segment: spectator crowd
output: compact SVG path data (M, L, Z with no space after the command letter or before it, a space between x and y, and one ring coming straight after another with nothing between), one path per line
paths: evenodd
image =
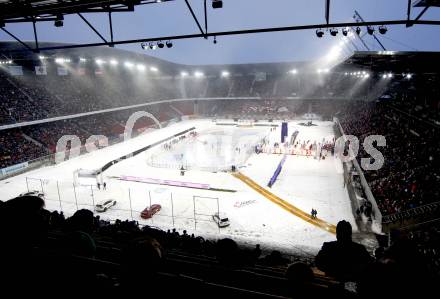
M342 220L337 225L335 241L324 243L314 261L290 260L277 251L264 255L259 244L253 248L245 247L228 238L211 240L174 230L167 231L148 226L140 227L136 221L116 221L112 223L101 219L88 210L80 209L67 219L61 212L44 210L44 199L33 196L22 196L0 203L0 236L3 242L0 248L0 258L2 263L1 280L4 292L9 288L17 294L24 290L16 287L25 285L35 295L49 291L86 290L92 293L109 294L147 293L169 297L178 289L181 296L235 296L246 298L270 298L274 296L293 297L332 295L344 298L369 298L380 295L386 296L421 295L431 291L438 272L432 271L420 246L419 239L427 240L426 236L414 235L397 235L389 248L383 244L371 255L363 245L353 242L351 224ZM438 231L436 231L437 239L429 244L438 251Z

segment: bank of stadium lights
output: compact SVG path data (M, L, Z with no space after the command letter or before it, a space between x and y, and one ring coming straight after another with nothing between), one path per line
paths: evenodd
M9 65L13 63L13 61L11 60L0 60L0 65Z
M393 73L389 72L391 73L386 73L382 74L382 78L384 79L388 79L393 78L394 74L393 76Z
M115 66L119 64L117 60L113 59L111 59L110 62L111 65Z
M413 75L410 73L407 74L403 73L402 76L407 79L409 80L412 79Z
M162 49L166 47L167 48L171 48L173 47L173 43L171 41L167 41L164 43L163 41L159 41L156 43L151 42L147 44L148 43L141 43L141 48L144 50L156 50L157 48Z
M134 64L130 62L125 62L124 65L125 67L130 69L134 67Z
M57 58L56 57L55 62L59 64L69 63L72 61L68 58Z
M107 62L103 60L98 58L98 59L95 60L96 64L101 65L106 63Z
M189 74L187 72L183 71L180 73L180 75L183 79L184 78L188 76Z
M158 69L155 67L150 67L150 71L154 72L158 72Z
M349 32L349 29L350 28L346 27L342 29L342 32L343 36L347 36Z
M81 58L80 56L79 61L84 63L85 61L86 63L87 59L82 57Z
M221 73L221 77L225 78L230 76L230 73L227 71L222 71Z
M346 76L350 76L358 78L369 78L371 76L370 73L369 73L365 71L358 71L356 72L345 72L344 75Z
M138 71L144 72L146 69L145 65L141 64L137 64L136 67Z
M204 77L204 73L200 72L201 71L196 71L194 74L194 75L196 78L200 78Z
M360 27L357 27L355 31L358 36L360 35L362 31Z
M317 68L317 73L319 74L324 73L328 73L331 71L327 68L323 69L319 68L318 70Z
M296 69L293 69L289 71L290 74L294 74L293 75L298 73Z

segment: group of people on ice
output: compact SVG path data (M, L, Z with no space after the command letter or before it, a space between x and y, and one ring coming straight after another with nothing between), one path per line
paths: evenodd
M103 190L106 190L107 185L106 182L103 182L102 184L99 182L97 182L97 186L98 190L101 190L101 184L103 188Z
M315 159L322 160L326 158L329 154L334 155L334 150L335 138L326 141L324 137L320 143L315 140L296 140L292 145L287 142L283 143L275 142L272 145L265 140L259 144L255 148L255 152L257 153L266 152L264 153L283 154L299 155L308 156L314 156Z
M311 219L317 219L317 210L313 208L312 207L311 214Z

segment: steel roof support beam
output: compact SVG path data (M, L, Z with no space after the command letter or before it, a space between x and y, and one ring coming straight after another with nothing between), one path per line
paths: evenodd
M207 39L206 33L203 30L193 10L191 6L188 1L189 0L185 0L185 2L191 14L199 29L205 39Z
M90 22L88 22L88 20L84 17L83 17L81 13L76 14L94 31L105 43L106 44L108 45L108 43L106 39L96 30Z
M114 47L113 43L114 39L113 32L112 15L112 13L110 10L108 13L109 21L109 25L110 29L109 27L110 32L111 42L109 46L112 47Z
M330 18L329 20L330 16L330 5L331 3L330 2L332 1L328 0L324 0L326 1L325 5L326 3L325 8L325 15L326 23L329 24Z
M207 0L204 0L204 9L205 25L205 33L208 33L208 27L207 12Z
M4 28L0 28L3 31L15 40L20 43L24 47L30 51L35 52L35 50L31 47L22 41L17 37L13 34Z
M262 33L275 32L293 31L308 30L324 28L339 28L359 26L397 25L405 25L408 20L391 20L387 21L374 21L357 23L357 22L344 23L322 24L307 25L299 26L277 27L242 30L231 31L215 32L204 34L192 34L172 36L163 36L159 37L125 40L114 41L113 45L131 44L145 42L151 42L163 40L174 40L191 39L205 37L241 35ZM108 42L102 43L94 43L70 45L47 47L40 48L40 51L49 50L79 48L103 46L108 46ZM440 26L440 21L425 20L412 21L418 25L431 25ZM13 50L7 52L14 52Z
M407 21L406 27L410 27L413 26L414 22L414 21L418 21L425 13L430 7L429 5L424 7L422 11L419 14L414 20L411 20L410 14L411 12L411 0L409 0L408 3L408 10L407 14L408 22Z
M373 35L373 37L380 46L384 52L385 50L386 52L386 49L380 41L373 32L372 37ZM355 13L359 18L362 22L365 22L361 15L355 10ZM365 46L365 43L364 44Z
M39 52L39 47L38 38L36 26L36 22L34 20L33 24L33 28L35 43L35 49L36 47L35 51L36 53Z
M417 21L421 18L430 7L431 6L426 6L415 19Z

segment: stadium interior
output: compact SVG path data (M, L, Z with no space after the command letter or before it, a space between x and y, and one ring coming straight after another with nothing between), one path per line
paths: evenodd
M110 221L82 208L72 216L66 218L61 211L44 209L44 201L34 196L23 196L0 202L0 232L3 241L0 250L5 268L1 282L32 287L66 291L77 287L103 294L124 295L137 293L166 298L178 291L180 297L301 298L308 296L341 296L345 298L365 298L375 296L419 295L434 288L440 274L440 149L438 139L440 135L440 52L398 51L357 51L330 68L321 68L317 61L274 63L199 65L184 65L112 47L86 47L48 50L39 52L24 51L19 41L0 41L0 180L5 182L18 175L54 164L58 141L64 135L77 135L81 141L80 154L87 154L87 138L92 135L105 135L111 145L123 142L125 125L130 115L137 111L148 111L165 127L185 120L198 119L248 121L253 123L300 119L311 112L340 125L341 134L357 136L361 140L370 135L386 136L386 146L380 149L386 162L379 171L364 171L361 177L356 169L346 167L352 189L363 200L354 212L355 219L380 219L381 233L366 230L352 235L358 241L364 234L374 235L379 245L366 257L348 246L338 253L342 264L340 272L329 270L333 265L322 251L313 260L254 244L243 244L230 238L212 239L171 229L166 230L125 219ZM158 126L151 118L141 118L134 126L133 138ZM55 48L69 44L39 43L40 48ZM356 162L371 156L361 147ZM6 20L18 16L13 8L10 15L0 14ZM349 281L357 281L357 291L350 290ZM343 223L337 227L338 241L344 229ZM364 177L368 185L368 195L362 181ZM150 1L127 1L146 4ZM69 143L64 151L72 151ZM79 1L85 5L92 1Z

